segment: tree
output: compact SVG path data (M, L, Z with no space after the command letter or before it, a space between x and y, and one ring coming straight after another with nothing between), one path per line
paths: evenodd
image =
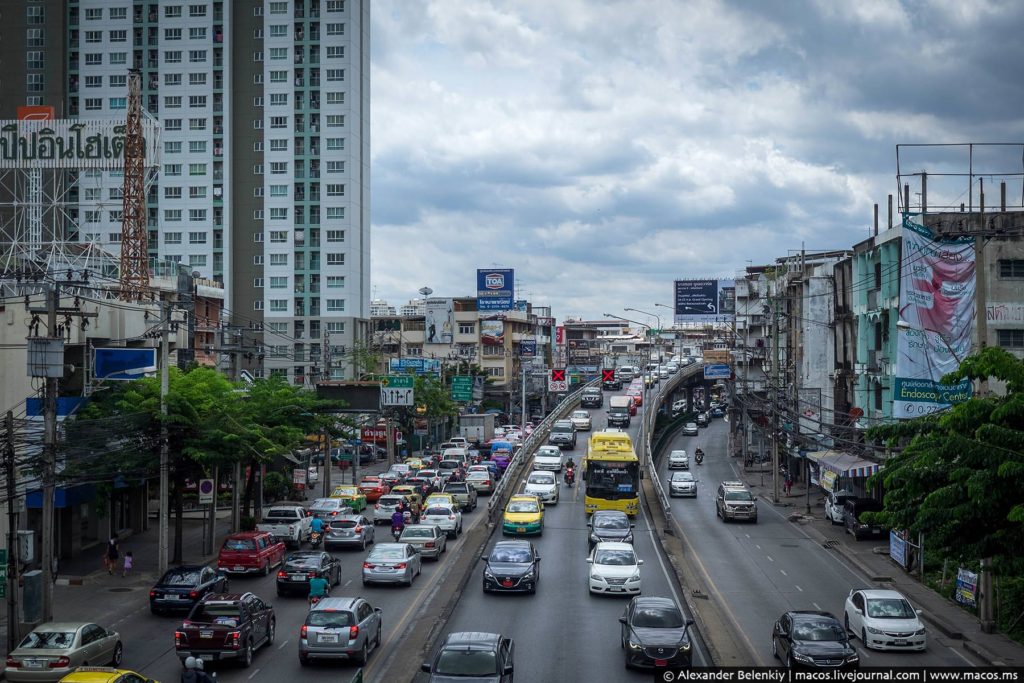
M975 397L939 414L869 429L867 437L886 439L891 446L905 445L869 483L881 482L884 487L884 510L874 516L893 528L925 533L929 545L949 557L971 559L992 557L995 565L1008 572L1024 570L1024 496L1021 482L1024 477L1024 363L1002 349L989 347L963 361L958 371L943 379L953 383L963 377L985 380L992 378L1006 383L1007 395Z

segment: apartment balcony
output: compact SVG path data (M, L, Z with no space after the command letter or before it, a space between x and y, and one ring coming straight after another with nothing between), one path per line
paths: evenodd
M867 310L871 311L878 310L879 306L880 290L878 289L874 289L867 292Z

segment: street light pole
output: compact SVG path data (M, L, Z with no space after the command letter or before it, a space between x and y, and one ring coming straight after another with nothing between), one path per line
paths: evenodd
M652 468L653 464L650 460L650 456L646 441L646 413L648 405L648 388L646 378L644 380L643 398L640 412L641 422L638 432L638 439L642 445L642 453L646 455L643 459L647 467ZM640 326L650 331L650 326L641 322L604 312L603 316L632 323ZM648 364L650 364L650 345L648 345L647 354Z

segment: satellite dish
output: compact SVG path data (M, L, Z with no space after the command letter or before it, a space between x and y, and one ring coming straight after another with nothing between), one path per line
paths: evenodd
M433 291L430 287L424 286L418 290L420 294L426 297L431 296L429 295L433 293Z

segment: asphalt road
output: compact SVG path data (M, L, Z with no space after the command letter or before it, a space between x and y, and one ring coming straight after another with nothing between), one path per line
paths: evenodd
M482 579L471 579L443 632L476 631L498 632L515 640L515 675L518 681L580 681L651 680L651 673L624 670L624 657L619 647L620 625L617 620L623 613L629 598L591 596L587 589L588 552L586 519L579 484L571 489L563 485L559 505L545 507L545 526L543 536L532 538L542 559L537 595L483 594ZM679 586L652 533L648 518L642 515L637 517L634 544L639 557L646 562L641 568L643 596L672 596L680 605ZM590 410L595 430L604 429L608 398L621 392L605 392L605 408ZM579 463L584 456L589 435L582 432L575 450L563 452ZM699 639L695 649L695 664L702 665L709 661ZM635 439L640 420L637 415L629 431ZM490 538L491 545L502 538L499 528Z
M670 445L671 449L684 449L690 454L691 470L698 481L697 498L672 498L672 510L710 583L701 590L720 596L732 617L758 658L752 665L772 665L778 663L771 655L771 632L774 622L783 612L793 609L827 610L842 620L844 600L852 588L872 587L868 579L806 535L798 525L788 521L787 516L799 507L777 508L764 501L758 501L758 523L724 522L716 517L714 496L720 481L740 479L736 462L727 456L728 424L722 419L713 419L709 427L701 429L697 436L677 436ZM863 666L973 666L947 638L933 628L928 630L928 649L922 653L899 653L867 651L855 640ZM693 464L693 452L699 445L705 452L704 464ZM658 472L667 487L669 473L663 456ZM835 526L837 535L844 533L842 527Z
M231 663L212 665L221 683L304 681L347 681L358 670L355 665L343 663L317 663L308 667L300 667L297 655L299 629L308 611L305 597L276 597L275 572L266 577L230 577L230 592L251 591L273 604L276 613L277 631L275 643L256 652L252 667L244 670ZM99 593L87 613L75 617L112 627L121 634L125 649L123 666L165 683L179 680L182 669L174 650L174 631L185 615L155 616L148 611L148 597L144 591ZM383 647L371 653L363 674L366 681L374 680L390 652L402 647L398 637L429 593L442 577L443 570L463 546L465 533L454 541L448 540L448 550L439 562L424 560L422 573L410 588L384 585L363 586L361 582L361 564L367 552L356 549L331 550L331 554L342 560L342 577L340 585L332 589L332 597L362 596L372 605L383 609ZM486 497L474 512L464 514L464 530L486 521ZM390 526L376 526L376 540L391 542ZM135 605L134 609L126 610L129 604Z

